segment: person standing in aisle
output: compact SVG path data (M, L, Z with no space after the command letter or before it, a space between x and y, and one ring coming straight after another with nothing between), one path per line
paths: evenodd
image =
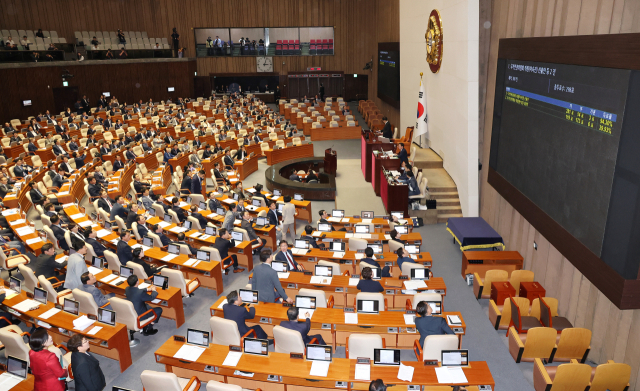
M173 50L175 54L174 56L177 57L177 55L179 47L179 39L180 35L177 33L177 29L174 27L171 35L173 46Z

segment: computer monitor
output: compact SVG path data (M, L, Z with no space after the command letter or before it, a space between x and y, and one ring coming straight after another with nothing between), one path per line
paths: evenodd
M278 211L281 212L282 212L284 205L283 203L278 203L277 206Z
M364 300L360 299L362 300L357 300L357 312L368 313L379 313L379 301L377 300Z
M440 301L427 301L426 304L430 306L432 310L432 315L441 315L442 313L442 302Z
M215 236L217 235L217 231L215 227L212 227L208 226L206 227L205 228L205 234L213 236Z
M341 218L343 218L345 214L344 210L334 210L336 209L332 210L332 217Z
M171 223L172 223L172 216L169 214L165 214L163 220L164 218L164 222Z
M169 244L168 247L168 251L170 254L179 255L180 253L180 248L178 245L174 244Z
M46 305L47 303L47 296L48 292L46 290L36 287L34 287L34 300Z
M236 201L240 200L239 199L239 194L237 193L233 193L233 199Z
M441 355L441 360L442 366L468 366L469 363L468 358L468 349L460 349L458 350L442 350Z
M319 223L318 226L318 231L325 232L331 232L332 228L331 224L325 223Z
M295 193L294 196L294 200L299 201L304 201L304 196L301 194Z
M152 238L147 236L143 237L143 245L147 247L154 247L154 242Z
M98 313L97 320L98 322L112 326L116 326L116 315L115 311L110 310L103 308L98 308Z
M271 266L275 271L280 272L287 272L288 270L288 263L283 261L272 260Z
M335 241L331 243L331 250L335 252L345 252L346 248L346 243L344 242L335 242Z
M392 211L391 214L391 216L394 216L398 218L399 219L404 219L404 212L400 211Z
M196 256L197 259L201 261L205 261L207 262L211 261L211 255L208 251L204 251L198 250Z
M121 266L120 269L120 276L126 278L134 274L133 271L133 269L125 266Z
M243 241L243 233L241 232L233 231L231 232L232 238L232 239L236 241L241 242Z
M155 217L156 213L155 209L151 208L147 210L147 212L150 216Z
M370 225L366 224L362 225L355 225L355 233L360 234L366 234L370 233Z
M332 266L320 265L315 265L315 275L318 276L328 277L332 277L333 272L333 268Z
M256 207L261 207L262 203L261 204L261 200L257 199L253 199L252 201L252 205Z
M381 273L379 273L380 269L375 267L373 267L371 268L372 272L372 279L375 280L380 280L381 278Z
M80 302L65 298L64 300L63 309L64 311L72 314L77 316L79 313L79 303Z
M219 207L216 209L216 213L219 215L220 215L224 216L226 213L224 209L225 208Z
M361 218L364 219L373 219L374 217L374 212L372 211L361 211Z
M404 249L410 254L419 254L420 252L420 246L418 245L413 245L405 244Z
M273 195L279 197L282 195L281 190L277 189L274 189L273 191Z
M397 234L407 234L408 232L408 226L404 225L395 225L394 229L399 233Z
M192 222L188 220L185 220L183 224L183 228L187 228L185 229L190 230L192 229Z
M143 205L142 201L137 201L137 204L138 208L143 209L144 209L144 205Z
M249 290L243 289L239 289L239 296L242 302L244 303L257 304L259 300L258 291Z
M104 259L99 257L95 257L95 255L92 259L92 266L99 269L103 269L104 267Z
M111 231L111 223L109 221L105 221L104 224L104 229L108 231Z
M244 338L243 342L244 344L243 349L244 353L257 355L261 355L268 356L268 340L264 339Z
M18 377L23 379L27 379L28 368L28 364L26 360L23 360L13 356L9 355L7 359L7 370L10 374Z
M374 365L400 365L400 349L386 349L374 348Z
M383 250L383 246L380 244L368 244L367 248L368 247L371 248L373 250L374 254L382 254Z
M296 248L303 249L308 249L309 247L309 240L295 239L294 243L294 247Z
M316 308L316 297L314 296L310 296L296 295L295 300L295 306L299 308L311 309L315 310Z
M154 286L159 287L162 289L167 289L169 285L169 277L156 274L152 276L152 282Z
M187 343L190 344L202 346L207 347L209 346L209 332L200 330L194 329L189 328L187 332Z
M11 289L17 292L17 293L21 293L21 280L20 280L15 277L11 276L10 278L9 287Z
M191 198L190 196L187 196L185 201L187 204L191 204L192 199Z
M307 360L314 361L323 361L332 362L332 347L328 345L324 345L308 344L306 347L306 356Z
M428 280L429 278L429 271L431 270L424 268L412 268L410 274L410 278L413 280Z
M266 217L257 217L256 221L256 225L259 226L266 226L268 222Z
M207 205L205 201L200 201L198 207L199 205L199 209L204 210L208 209L207 208Z

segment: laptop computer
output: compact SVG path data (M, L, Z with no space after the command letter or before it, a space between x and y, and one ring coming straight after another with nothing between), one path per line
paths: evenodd
M373 219L374 217L374 212L372 211L361 211L361 218L364 219Z
M216 213L219 215L220 215L224 216L226 213L225 209L221 207L219 207L216 209Z
M132 390L116 386L113 386L111 391L134 391Z
M277 210L280 212L282 212L284 205L285 204L280 203L278 204L277 205Z
M399 219L404 219L404 212L400 211L392 211L391 214L391 216L394 216L398 218Z
M410 274L411 281L412 280L428 280L430 277L430 270L425 268L412 268Z
M47 303L47 297L48 293L46 290L36 287L34 287L34 293L33 298L34 300L46 305Z
M304 201L304 196L301 194L295 193L294 196L294 200L299 201Z
M274 189L273 192L273 196L278 197L280 197L282 195L281 190L277 189Z
M332 227L331 224L325 223L319 223L318 226L318 231L325 232L331 232Z
M21 293L21 280L20 280L15 277L11 276L10 278L9 287L12 291L13 290L18 293Z
M154 247L154 242L152 238L147 236L143 237L143 245L147 247Z
M152 284L157 287L159 287L164 290L168 288L169 284L169 277L160 275L155 273L152 277Z
M315 275L318 276L328 277L332 277L333 272L333 268L332 266L320 265L315 265Z
M204 251L198 250L196 254L196 259L202 261L210 262L211 260L211 255L208 251Z
M217 236L217 231L216 227L205 226L205 234L213 236Z
M121 266L120 269L120 277L124 277L125 279L134 274L133 271L133 269L125 266Z
M103 269L105 260L103 258L97 257L94 256L92 259L92 266L99 269Z
M258 291L249 290L243 289L239 289L239 296L241 300L243 303L252 304L257 304L259 300L259 296Z
M185 229L190 230L192 229L192 222L188 220L185 220L183 224L183 228L187 228Z
M364 225L355 225L355 233L360 234L366 234L370 233L370 225L366 224Z
M180 247L177 245L173 244L169 244L168 247L168 251L170 254L179 255L180 253Z
M346 250L346 243L344 242L335 242L335 241L331 243L331 250L335 252L345 252Z
M257 208L262 206L262 204L261 200L257 199L253 199L252 201L252 205Z
M107 221L105 221L104 224L104 229L111 232L112 231L111 226L112 226L111 222Z
M280 272L288 272L288 263L283 261L275 260L273 260L271 264L271 266L275 271Z
M307 240L299 239L295 239L294 242L294 246L295 248L304 249L309 249L309 241Z
M98 313L97 320L98 322L112 326L116 326L116 315L115 311L110 310L103 308L98 308Z
M374 254L382 254L383 250L383 246L380 244L368 244L367 248L368 247L371 248L373 250Z
M155 209L151 208L150 209L146 211L149 215L149 216L154 217L155 217L156 213Z
M306 313L309 313L311 319L316 308L316 297L312 296L296 295L295 300L295 306L299 309L298 318L300 320L306 319Z
M69 299L64 298L63 309L64 311L72 314L77 316L79 313L79 303L80 302Z
M207 210L207 205L205 201L200 201L199 204L199 209L203 210Z
M395 225L394 229L399 233L397 234L407 234L408 232L408 226L404 225Z
M268 224L267 219L266 217L257 217L256 220L255 227L258 228L262 228L266 226Z
M209 338L210 336L208 331L205 331L194 329L189 328L187 332L187 344L196 345L198 346L209 347Z
M432 310L432 315L441 315L442 313L442 302L440 301L427 301L426 304L430 306Z
M441 360L442 366L469 366L468 355L468 349L460 349L458 350L441 350Z
M0 376L0 386L4 386L5 380L6 382L7 389L13 388L11 384L25 380L27 378L28 370L28 365L27 361L18 358L14 356L9 355L7 358L7 371ZM1 378L8 378L6 380Z
M377 300L365 300L359 299L361 300L357 300L357 312L362 313L372 313L376 314L379 313L379 301Z
M420 246L418 245L413 245L405 244L405 249L409 254L413 254L415 255L420 253Z
M268 340L264 339L244 338L243 343L243 349L244 353L258 355L268 356Z
M395 365L400 366L400 349L386 349L374 348L374 365Z
M231 232L232 238L232 239L236 241L241 242L243 241L244 237L242 232L233 231Z
M169 214L165 214L163 218L164 222L171 223L172 223L172 216Z
M345 213L344 210L334 210L336 209L332 210L332 215L330 216L337 218L344 218Z
M332 347L328 345L306 344L306 356L307 360L312 361L323 361L332 362Z

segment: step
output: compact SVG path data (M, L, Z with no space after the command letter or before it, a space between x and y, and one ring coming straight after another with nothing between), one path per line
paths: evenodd
M437 222L440 223L445 223L447 222L449 218L459 217L463 217L462 214L446 214L442 215L438 215Z
M460 214L462 213L461 208L461 206L443 206L439 204L438 203L436 208L438 212L438 215L447 214Z
M430 188L429 193L432 199L459 199L459 195L458 192L440 192L434 191Z
M457 187L455 186L429 186L429 183L428 185L430 192L442 193L445 192L456 192L457 194Z
M460 206L460 202L459 198L442 198L444 199L439 199L437 202L437 206ZM433 195L431 192L430 194L433 199Z
M421 169L428 169L443 168L443 162L441 161L421 160L415 160L413 165L418 168Z

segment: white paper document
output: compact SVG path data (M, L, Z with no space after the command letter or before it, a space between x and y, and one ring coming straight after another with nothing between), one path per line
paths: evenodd
M197 260L198 259L191 259L185 262L184 263L185 266L193 266Z
M468 381L461 367L436 367L435 369L437 377L439 383L444 384L454 384L467 383Z
M313 316L315 310L303 308L299 308L298 320L304 320L306 319L306 315L308 312L310 320Z
M290 273L288 272L278 272L278 278L281 279L287 279L289 277Z
M96 321L90 319L85 315L83 315L73 321L74 327L74 329L79 330L84 330L93 324Z
M330 362L326 361L313 361L311 366L310 375L313 376L322 377L326 377L328 373Z
M159 222L158 225L164 229L165 228L171 225L172 224L164 221L161 222Z
M242 352L232 351L230 351L226 357L222 365L224 366L228 366L235 367L238 363L240 359L242 356Z
M115 274L111 274L109 275L104 277L99 281L106 283L108 283L113 280L117 277Z
M355 367L355 379L358 380L364 380L369 381L370 379L370 365L360 364L356 364Z
M21 236L27 235L35 232L35 231L32 227L28 226L24 226L16 229L16 233Z
M227 299L225 299L219 304L218 309L222 309L224 305L228 303Z
M28 244L28 245L40 242L42 242L42 239L39 237L35 238L29 239L26 240L26 244Z
M343 258L345 254L344 252L333 252L333 258Z
M100 238L104 237L110 234L111 234L111 232L104 229L100 229L102 230L97 231L97 237Z
M179 255L173 254L169 254L164 257L160 259L163 261L168 262L172 260L178 256Z
M392 239L390 235L389 234L385 234L385 240L390 240Z
M447 315L448 323L450 324L457 325L461 325L461 320L459 316L455 315Z
M197 239L202 240L206 240L211 237L211 235L205 234L202 235Z
M8 209L1 212L1 213L3 216L7 216L11 215L18 214L18 209L14 208L12 209Z
M24 313L28 311L32 308L37 307L41 305L42 304L38 302L30 299L26 299L26 300L12 306L12 308L19 311Z
M414 367L404 365L400 363L399 369L397 377L401 380L409 382L413 381L412 380L413 375L414 371Z
M202 234L198 232L195 232L189 235L188 236L192 238L197 238Z
M12 389L24 380L24 379L18 377L5 372L0 375L0 390L7 390L7 391Z
M126 280L126 278L124 277L117 277L116 279L111 282L111 284L115 285L121 282L125 282Z
M405 323L407 325L415 325L415 315L411 314L403 314Z
M78 219L85 216L83 215L85 214L79 213L69 216L72 220L74 220Z
M202 354L205 350L205 347L200 347L189 345L184 345L174 354L174 358L182 359L195 362Z
M172 228L168 231L175 233L179 233L187 231L187 228L177 226Z
M294 255L303 255L307 254L308 250L309 249L305 249L293 248L291 250Z
M345 323L348 324L358 324L358 314L356 313L345 313Z
M91 220L88 220L84 221L78 224L79 226L83 227L92 226L93 224Z
M353 233L345 233L345 238L351 238L355 237Z
M60 257L55 259L56 262L61 264L61 263L65 262L68 258L69 257L65 255L65 256Z
M91 335L95 335L96 333L102 329L102 327L98 326L94 326L92 329L87 332L87 334Z
M372 219L362 219L361 223L364 224L370 224L372 223Z
M151 285L148 283L140 283L138 286L139 289L145 289L149 287Z
M312 233L312 236L315 237L320 237L322 234L322 232L318 231L316 231Z
M53 308L40 315L38 317L42 319L48 319L54 315L60 312L61 312L61 310L56 308Z
M335 217L329 217L327 220L331 222L340 222L341 220L341 218Z
M422 288L427 288L427 286L424 280L407 280L403 281L406 288L407 289L412 290L416 290Z
M343 223L348 223L350 222L350 218L346 217L344 218L342 218L341 221Z
M231 204L235 202L236 201L232 198L228 198L221 201L224 202L228 204Z
M314 276L312 276L310 280L310 283L313 284L323 284L327 285L331 284L332 278L333 277Z
M357 286L360 280L359 278L349 278L349 286Z
M65 192L59 192L55 195L58 196L69 195L69 192L67 191L63 191Z
M8 223L13 226L13 225L17 225L25 223L27 221L24 219L17 219L19 220L15 220Z

